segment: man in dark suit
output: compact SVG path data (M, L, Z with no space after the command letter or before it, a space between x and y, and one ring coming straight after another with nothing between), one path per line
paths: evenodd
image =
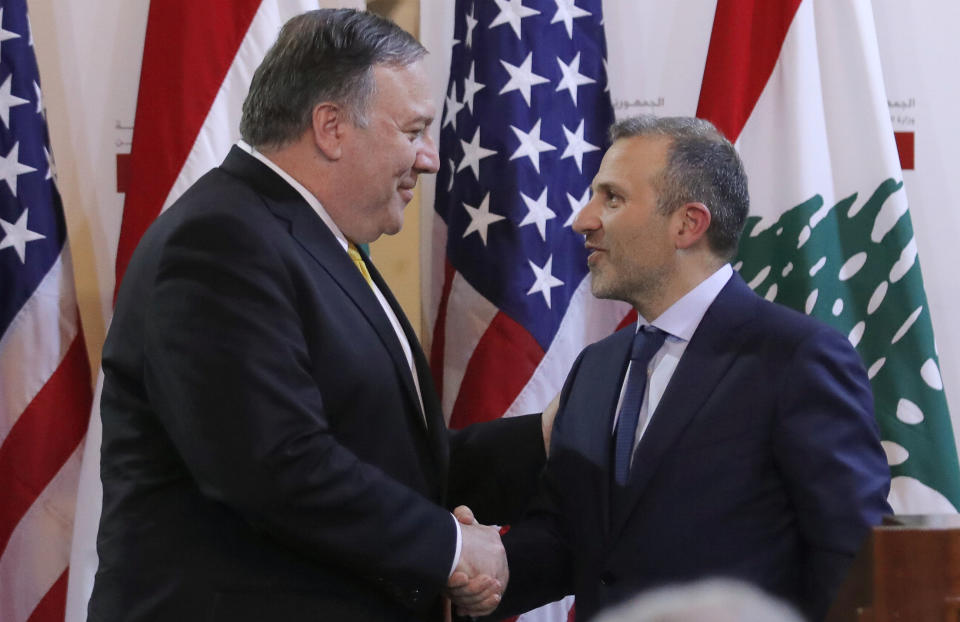
M421 348L400 307L368 258L354 246L398 231L419 174L436 172L438 155L427 131L435 115L422 59L426 50L394 24L368 13L322 10L289 21L255 75L243 110L242 143L151 225L134 254L121 287L104 352L102 477L105 497L98 539L100 563L89 608L90 620L440 620L440 594L451 575L480 578L469 585L497 592L505 585L505 559L497 531L477 525L460 525L445 507L468 501L487 522L512 520L532 490L545 457L539 417L520 417L448 435ZM480 454L492 469L465 473ZM478 478L479 494L469 484Z
M874 419L870 386L859 357L844 336L810 318L757 297L730 266L748 211L747 181L735 149L708 122L696 119L645 117L620 121L611 130L612 144L593 183L594 198L576 217L573 228L585 235L594 296L631 302L640 321L585 349L573 365L563 389L540 493L527 515L504 538L512 577L497 615L526 610L573 592L579 621L588 620L603 608L656 585L718 575L746 580L797 605L810 619L821 619L869 527L888 512L889 472Z

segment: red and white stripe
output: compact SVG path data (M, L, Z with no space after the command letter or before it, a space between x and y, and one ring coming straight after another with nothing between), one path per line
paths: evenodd
M548 350L543 350L529 333L481 295L448 265L446 281L440 288L441 298L436 311L431 365L440 391L444 412L449 415L451 427L457 428L497 416L513 416L542 410L559 391L572 363L584 346L608 335L622 324L630 309L624 304L598 300L591 296L588 277L582 281L575 292L555 338Z
M135 121L128 190L125 200L116 265L116 283L120 283L131 255L147 226L200 176L221 163L232 145L238 140L241 106L254 72L287 19L311 9L343 6L362 8L363 0L218 0L200 3L189 0L167 0L150 4ZM67 622L83 622L97 565L95 542L102 500L99 467L101 432L98 401L89 415L90 427L78 497L66 618Z
M81 452L91 400L89 363L78 316L69 246L65 243L60 255L0 339L0 492L0 621L9 622L62 620L63 616L72 527Z

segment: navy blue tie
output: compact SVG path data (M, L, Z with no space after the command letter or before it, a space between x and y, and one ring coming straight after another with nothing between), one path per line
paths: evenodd
M664 343L666 333L654 327L647 325L637 332L634 338L631 355L631 365L615 432L614 453L614 475L616 483L624 487L627 483L637 427L647 381L648 367L652 358Z

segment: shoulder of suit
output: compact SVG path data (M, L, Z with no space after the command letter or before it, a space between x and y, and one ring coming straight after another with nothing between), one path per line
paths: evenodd
M225 244L236 247L262 247L270 240L286 239L286 226L273 215L266 205L266 200L250 187L234 177L214 168L195 183L172 205L155 219L144 233L139 246L154 248L163 247L176 238L181 244L191 240L208 240L211 247Z
M228 218L255 219L259 216L266 216L266 211L245 209L257 205L265 205L265 199L249 183L219 168L214 168L206 173L186 190L171 206L157 218L178 220L210 216L221 213Z
M786 339L792 341L804 340L813 336L821 336L828 339L833 338L847 339L840 332L823 321L797 310L776 302L769 301L758 296L757 323L768 337Z

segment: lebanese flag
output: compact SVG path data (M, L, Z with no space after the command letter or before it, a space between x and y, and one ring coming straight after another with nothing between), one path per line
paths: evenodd
M754 290L767 298L814 316L846 334L863 359L874 392L876 416L893 477L889 500L896 513L953 513L960 505L960 473L924 288L883 81L871 4L866 0L718 0L696 115L713 121L738 147L750 180L751 210L735 267Z
M220 163L238 138L241 107L254 71L289 18L308 10L326 7L363 8L363 0L222 0L199 2L188 0L150 2L125 203L116 263L116 282L118 286L134 249L149 224L203 174ZM99 458L102 435L99 411L99 396L103 378L101 371L91 416L81 471L70 564L66 621L84 622L97 566L96 539L102 501L102 489L99 477Z

